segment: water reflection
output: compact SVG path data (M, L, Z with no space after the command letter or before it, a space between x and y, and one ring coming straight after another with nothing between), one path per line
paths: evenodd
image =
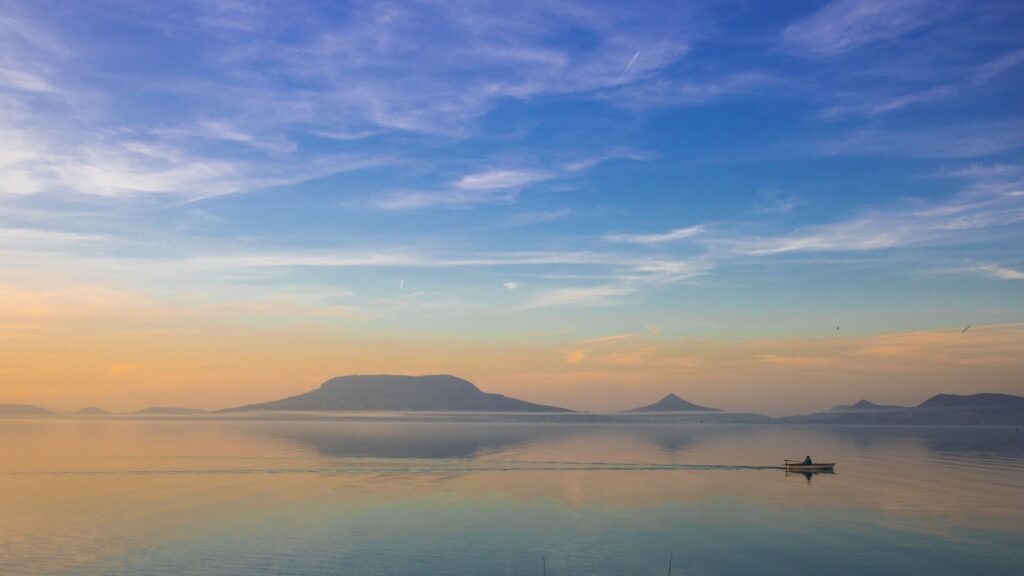
M420 459L471 458L502 452L512 452L530 446L544 446L543 451L557 452L559 446L578 454L591 452L585 446L597 444L603 446L593 455L601 461L603 453L615 459L622 454L657 455L656 461L694 461L690 456L707 455L706 464L758 465L765 466L778 465L783 458L808 452L814 445L824 442L862 453L898 445L908 449L926 450L939 457L945 455L982 461L1024 461L1024 434L1011 428L926 427L782 426L745 425L553 423L406 421L389 419L381 422L241 422L233 429L256 438L274 439L310 449L324 457L416 458ZM742 460L728 460L738 454L732 447L755 443L758 436L777 440L799 437L799 442L776 443L778 452L745 453ZM727 448L716 453L709 447L717 444Z
M1007 427L976 427L958 426L944 427L922 426L890 426L875 427L859 426L810 426L806 428L818 433L827 434L865 450L870 450L879 446L888 446L895 442L916 442L928 450L940 454L948 454L980 458L1005 458L1020 459L1024 458L1024 434L1018 429Z
M250 423L242 428L255 437L276 439L314 450L321 456L338 457L411 458L422 459L467 458L511 449L517 446L556 441L585 431L586 427L570 425L529 425L498 423L438 422L414 422L386 421L372 424L347 422L280 422Z
M824 475L826 476L835 475L835 471L830 470L828 471L806 471L796 472L785 470L785 477L801 477L805 478L807 483L811 484L812 478L818 475Z
M538 558L546 557L548 573L586 575L664 574L667 553L674 553L676 573L713 574L957 574L1012 571L1022 562L1024 462L1020 433L1009 429L844 428L791 426L407 421L391 418L382 421L140 420L97 419L0 422L0 574L138 574L156 573L241 574L245 573L430 575L536 574ZM839 475L790 474L781 469L782 459L806 455L838 463Z

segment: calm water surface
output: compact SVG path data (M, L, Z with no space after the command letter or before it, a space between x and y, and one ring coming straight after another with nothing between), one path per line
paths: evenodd
M464 575L540 574L543 557L550 575L665 575L672 552L674 575L791 574L941 574L1019 573L1024 561L1024 433L1010 428L824 428L764 426L541 424L387 421L258 421L49 418L0 420L0 573L23 575L255 574ZM789 475L774 466L805 454L838 463L836 475Z

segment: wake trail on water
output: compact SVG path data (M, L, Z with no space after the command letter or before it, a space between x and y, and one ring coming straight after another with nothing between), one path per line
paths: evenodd
M673 464L594 462L532 461L506 461L502 462L475 463L463 465L449 463L402 465L381 464L377 465L368 464L307 467L276 467L149 469L66 470L8 471L0 473L6 475L58 476L69 475L222 475L245 474L384 474L388 475L487 472L552 471L722 471L785 470L782 466L728 465L708 464Z

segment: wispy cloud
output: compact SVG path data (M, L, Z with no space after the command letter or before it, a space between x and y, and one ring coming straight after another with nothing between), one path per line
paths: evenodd
M942 170L935 173L934 177L989 178L1003 178L1024 175L1024 166L997 163L995 164L981 164L975 163L956 168Z
M655 286L662 286L697 277L707 273L714 268L713 262L707 259L699 259L691 261L668 259L634 257L631 263L620 259L616 265L615 281L595 285L550 287L536 291L522 308L529 309L551 307L598 307L624 303L624 299Z
M6 141L21 143L16 153L0 153L0 194L30 194L45 191L73 191L78 193L108 197L144 194L169 194L189 198L201 198L296 183L325 175L368 168L391 162L390 158L343 154L327 155L309 159L284 158L255 160L226 156L219 157L201 154L186 147L145 138L97 135L84 142L67 143L42 139L27 131L3 126L0 118L0 134ZM281 150L275 145L261 145L257 147ZM244 138L235 134L231 139Z
M0 195L24 195L45 192L68 192L109 197L155 193L172 194L187 198L206 197L298 182L323 175L379 165L385 158L334 153L302 158L292 156L296 145L279 137L257 137L223 121L205 120L188 127L170 128L161 125L143 128L96 124L107 119L102 106L83 110L81 105L92 97L88 90L62 86L52 72L53 79L31 78L33 92L75 93L77 98L46 101L0 92L0 138L6 145L0 153ZM34 68L48 71L73 65L59 45L40 50L34 48L39 42L29 23L19 22L21 36L14 34L14 53L24 53ZM257 158L200 149L195 143L196 137L235 142L270 153L271 157ZM16 79L23 90L30 78L15 70L4 68L7 80ZM35 113L40 108L48 113Z
M673 229L664 233L640 234L609 234L604 237L608 242L619 243L642 244L646 244L650 245L676 241L681 239L690 238L699 234L706 228L702 225L696 225L687 227Z
M625 333L619 334L588 339L580 341L581 345L595 346L619 342L635 338L637 335L634 333Z
M511 216L505 220L504 224L511 227L524 226L541 223L557 221L568 216L574 212L570 209L564 207L563 209L531 212L522 212Z
M464 190L487 190L513 188L528 185L551 178L551 174L543 171L521 170L494 170L464 176L455 183L455 187Z
M0 228L0 245L7 243L23 248L33 244L75 244L89 242L109 242L114 238L107 235L87 233L81 233L44 229L20 228Z
M605 153L568 162L562 166L563 170L570 173L588 170L603 163L616 160L651 161L659 158L658 154L652 152L628 150L614 150Z
M983 265L972 266L969 270L991 277L1003 280L1024 280L1024 271L1019 270L995 264L981 264Z
M834 56L874 42L895 39L930 25L949 15L951 2L937 2L933 0L833 0L814 13L788 25L782 35L783 44L791 49L823 56Z
M795 252L824 251L861 251L921 245L963 244L984 239L987 235L998 234L1002 227L1011 227L1010 233L1018 232L1017 226L1024 222L1024 194L1019 193L1020 182L1011 181L998 183L988 182L976 185L944 201L907 200L898 205L882 209L874 209L847 220L805 228L779 236L753 237L711 240L712 244L717 244L732 252L750 255L768 255Z
M220 120L202 119L191 125L167 128L159 127L151 129L149 133L162 138L168 138L178 143L194 140L198 138L243 144L253 148L281 155L286 155L296 152L298 147L291 139L279 134L261 135L253 134L226 120Z
M308 100L313 107L344 123L354 114L384 128L434 133L461 133L469 121L478 118L500 100L583 93L620 86L670 65L686 54L689 34L676 7L661 7L609 15L595 5L576 3L554 6L540 1L510 6L491 4L449 6L432 4L356 7L343 25L309 30L310 41L292 42L274 54L284 72L306 85L315 84L319 90ZM545 40L564 29L579 29L595 40L585 46L555 45ZM234 66L256 67L268 53L258 53L233 60ZM642 45L644 57L635 62L629 76L622 73L626 58L634 53Z
M769 87L784 83L780 77L774 74L762 71L737 71L710 76L705 78L669 79L657 79L637 85L627 86L606 91L602 96L607 100L617 102L624 106L640 108L652 106L695 106L764 91Z
M812 154L822 156L857 155L888 155L918 158L970 158L987 156L1024 146L1024 123L1016 119L1000 122L985 122L947 125L928 128L911 128L899 130L872 128L859 129L841 136L801 143L800 151L812 150Z
M632 341L638 338L636 333L624 333L607 336L593 338L580 341L575 344L576 348L563 352L564 361L568 364L578 364L583 362L597 353L599 360L606 360L610 349L616 348L619 344Z
M199 14L196 19L199 24L205 27L235 31L252 31L256 29L265 21L269 14L266 8L255 3L232 0L198 0Z
M555 306L578 307L603 306L620 303L623 299L651 288L670 284L705 274L713 268L713 262L701 259L689 261L662 257L647 257L615 252L527 252L437 253L398 249L363 249L347 251L242 252L231 254L209 254L188 258L143 258L113 259L108 256L73 256L78 267L111 271L131 269L136 276L147 276L158 282L163 278L174 278L178 281L185 277L201 278L205 282L230 281L237 278L286 278L296 269L472 269L495 276L521 272L525 269L548 268L554 271L551 275L538 275L541 280L525 286L518 281L500 281L505 290L522 293L524 299L514 305L519 309L532 309ZM36 253L25 257L57 265L66 255ZM603 280L597 284L558 285L565 282L579 282L582 278ZM8 260L17 255L7 253ZM581 274L566 273L574 269Z
M602 163L614 159L649 160L657 156L647 153L628 151L614 151L564 164L551 169L501 169L480 171L464 175L451 184L451 190L414 190L391 192L374 201L374 206L384 210L409 210L429 208L465 208L483 205L504 204L514 202L518 197L521 189L551 180L571 177ZM535 214L541 221L559 218L568 214L567 210Z
M1024 50L1014 50L995 59L979 65L966 74L964 78L942 83L923 89L912 89L896 95L878 94L871 92L860 92L848 97L850 102L831 106L822 114L827 118L836 118L854 114L870 117L903 109L913 105L952 98L964 92L980 87L1006 71L1024 62Z
M772 189L768 189L759 191L757 200L754 207L757 212L768 214L788 214L801 205L805 203L804 199L795 194L788 194Z
M609 305L621 301L622 297L634 294L638 286L618 283L595 286L552 288L539 291L521 308L528 309L551 307L589 307Z
M584 251L572 252L548 251L500 252L440 254L414 250L366 248L357 250L313 250L286 252L268 251L245 252L234 254L207 254L173 262L173 266L192 266L206 270L214 268L226 269L284 267L398 267L425 268L542 266L601 266L616 267L675 278L699 273L705 270L703 264L667 259L640 257L625 253Z
M181 69L204 71L202 77L153 77L134 72L130 82L140 90L131 92L80 71L109 64L117 50L98 53L78 35L63 34L57 24L41 26L46 14L12 5L0 22L0 126L6 143L16 142L23 159L1 165L0 194L64 191L110 196L157 192L200 198L296 182L328 174L334 152L296 144L305 134L317 134L343 142L404 131L451 135L467 135L471 123L499 102L548 95L581 94L621 85L669 66L685 54L687 42L674 19L643 11L612 18L602 10L583 4L558 8L538 3L522 10L484 5L454 9L439 5L355 6L345 20L306 18L318 8L310 5L293 10L262 4L203 1L194 22L179 18L151 39L171 51L184 35L207 40L219 50L182 55ZM526 186L551 177L543 170L499 169L468 174L452 184L457 190L500 190ZM478 197L443 193L444 187L382 201L383 207L446 206L507 201L507 195L493 194ZM546 39L566 26L590 32L599 41L589 47L551 44ZM634 65L630 79L623 78L619 55L643 44L645 57ZM126 23L159 27L145 7L135 7ZM156 118L138 112L147 105L134 97L165 102ZM295 17L302 18L304 35L288 33ZM54 95L74 94L76 98L53 100ZM258 38L238 35L259 29ZM120 111L133 110L130 121Z
M416 190L391 192L378 198L373 202L373 206L382 210L392 210L397 211L430 208L468 208L481 205L506 204L513 202L518 194L517 190L497 189L460 189L441 191L426 191Z
M46 93L54 93L59 91L46 80L31 71L12 68L0 67L0 85L29 92Z

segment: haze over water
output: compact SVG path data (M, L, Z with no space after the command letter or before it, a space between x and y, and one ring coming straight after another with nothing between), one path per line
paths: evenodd
M189 419L13 419L0 420L0 574L328 574L442 575L540 574L543 556L549 574L602 575L665 574L671 552L674 574L942 574L1011 573L1024 562L1020 544L1024 535L1024 433L1010 428L740 426L422 421L408 419L292 421ZM783 459L805 455L838 463L836 475L794 476L777 468Z
M0 0L0 576L212 576L773 575L957 575L1024 573L1024 543L1024 365L1024 0L609 1ZM781 463L806 456L836 464L836 475L787 475Z

